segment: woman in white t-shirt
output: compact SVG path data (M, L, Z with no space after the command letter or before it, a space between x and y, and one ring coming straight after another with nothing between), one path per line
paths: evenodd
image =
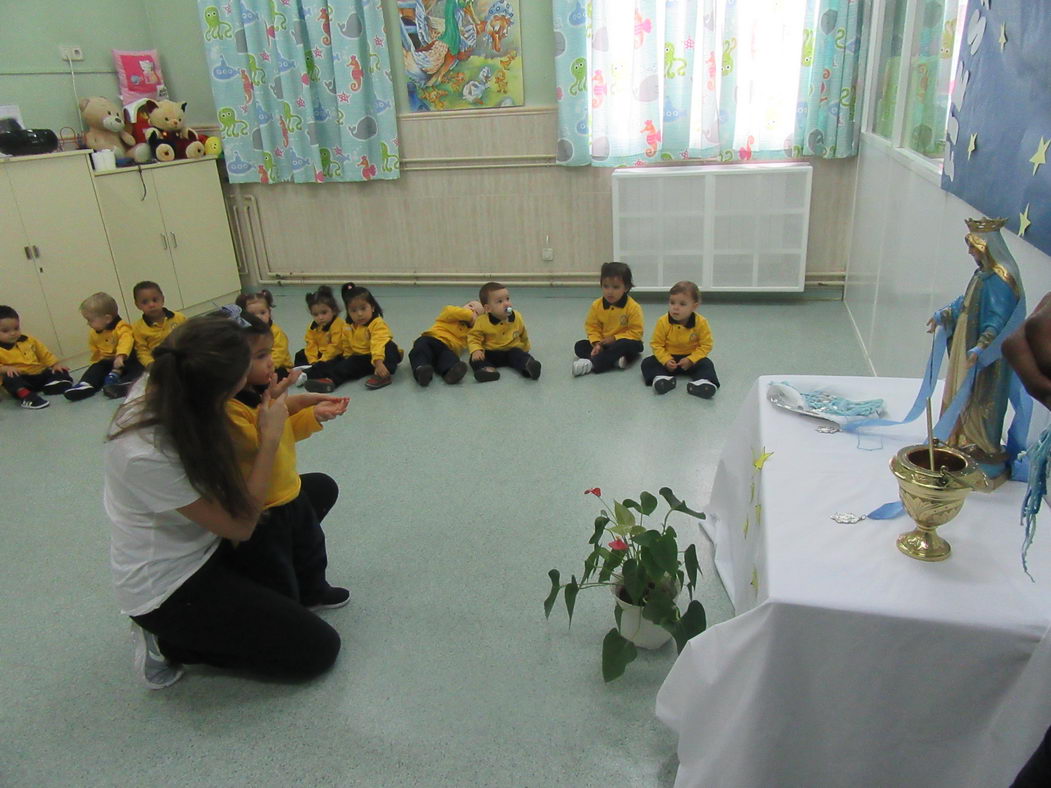
M104 505L112 523L111 564L121 610L137 624L136 670L153 690L171 685L182 675L181 664L200 663L285 678L308 678L329 669L341 646L338 633L301 603L248 578L231 559L236 543L250 539L261 514L275 455L288 415L284 394L274 399L265 394L258 410L259 453L247 479L239 471L227 426L224 403L244 386L251 356L243 330L227 317L208 316L191 319L177 329L158 347L148 377L137 385L116 415L105 450Z

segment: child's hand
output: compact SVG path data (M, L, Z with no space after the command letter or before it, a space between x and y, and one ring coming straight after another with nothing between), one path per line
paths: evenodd
M603 346L608 346L613 344L616 340L615 336L607 336L602 339L600 343Z
M679 363L673 358L666 362L664 366L669 371L675 371L678 367Z
M349 397L339 397L332 395L316 393L305 393L301 394L288 395L286 401L290 414L297 412L304 408L315 406L322 402L349 400Z
M593 357L597 355L601 352L602 346L602 342L593 342L592 345L592 349L590 355Z
M296 381L306 373L301 368L293 368L286 377L289 382L288 386L294 385Z
M275 399L268 390L263 393L261 403L257 411L257 427L261 445L268 442L276 444L281 439L288 416L286 397L283 393Z
M52 372L60 373L64 373L69 372L69 367L59 364L55 365L51 367Z
M471 361L484 361L485 357L484 351L479 350L475 351L471 354Z
M685 371L689 369L693 366L693 362L687 358L679 360L678 365L679 369Z
M276 374L271 374L268 391L272 398L276 398L284 394L293 384L299 376L292 373L283 380L278 381Z
M0 366L0 373L9 377L15 377L18 373L17 367L12 366Z
M319 423L331 420L346 413L349 401L349 397L325 397L324 400L319 402L314 405L314 414Z
M390 377L390 374L385 364L382 360L373 361L374 371L377 376L383 378Z
M126 357L125 355L119 355L114 356L113 368L115 371L119 371L123 369Z

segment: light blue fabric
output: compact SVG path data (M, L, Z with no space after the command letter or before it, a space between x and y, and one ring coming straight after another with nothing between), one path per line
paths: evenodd
M400 177L393 84L380 4L371 0L346 0L336 16L331 4L309 5L303 0L233 0L220 4L198 0L203 36L230 182L291 182L357 181Z

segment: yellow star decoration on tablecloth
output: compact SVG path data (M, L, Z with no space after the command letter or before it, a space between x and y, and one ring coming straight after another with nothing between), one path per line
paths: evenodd
M1032 224L1028 217L1030 205L1027 203L1025 210L1019 214L1019 229L1018 234L1020 237L1024 235L1027 229Z
M1051 139L1046 140L1041 136L1036 152L1029 160L1033 165L1033 175L1036 175L1038 167L1046 163L1046 155L1049 145L1051 145Z
M998 41L1002 52L1007 42L1006 28L1006 24L1002 22L1000 29L1000 33Z
M746 540L749 532L750 524L750 520L747 515L743 527L743 535Z
M977 147L977 133L972 133L969 138L969 141L967 150L968 156L969 160Z
M753 566L753 570L751 579L750 584L753 588L758 597L759 591L759 582L760 584L757 568L756 566Z
M759 456L753 461L753 466L757 471L761 471L767 460L772 456L773 452L766 452L765 446L761 448Z

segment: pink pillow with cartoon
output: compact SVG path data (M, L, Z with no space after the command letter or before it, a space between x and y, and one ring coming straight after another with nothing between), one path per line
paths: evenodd
M122 102L127 105L143 98L155 98L167 96L157 50L126 51L112 50L118 76Z

